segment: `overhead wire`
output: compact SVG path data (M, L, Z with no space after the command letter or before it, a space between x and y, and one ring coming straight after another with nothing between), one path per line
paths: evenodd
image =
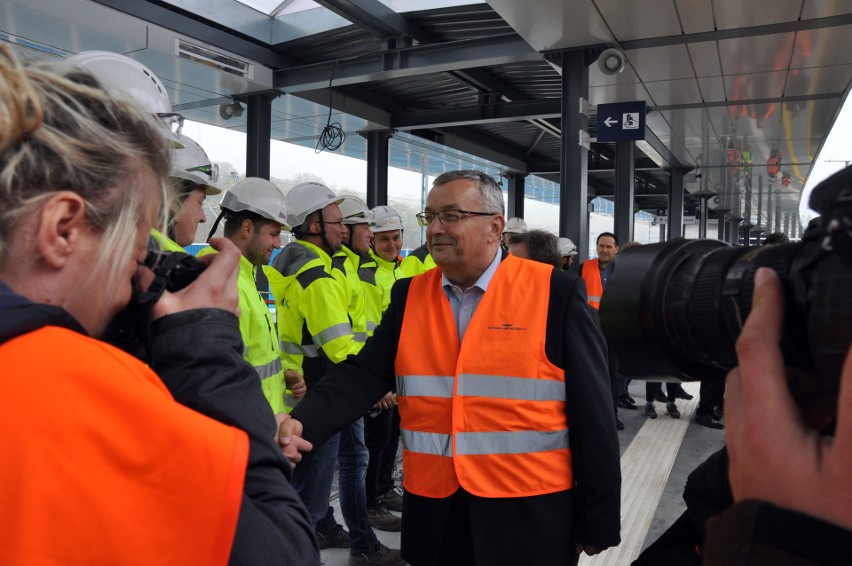
M315 153L319 153L324 150L335 151L339 149L345 140L345 134L339 122L331 122L332 106L332 83L336 64L336 60L332 66L328 89L329 93L328 114L327 123L320 135L315 148Z

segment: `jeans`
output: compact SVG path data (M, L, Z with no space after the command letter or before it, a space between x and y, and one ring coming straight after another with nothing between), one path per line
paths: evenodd
M342 515L349 531L351 553L370 552L376 547L379 541L369 523L367 512L367 502L365 482L369 455L364 439L364 422L362 417L340 431L340 440L338 453L340 502Z
M316 530L319 522L326 517L329 506L330 495L333 482L341 432L330 437L325 443L311 451L304 454L302 460L294 469L292 483L308 511L312 526Z

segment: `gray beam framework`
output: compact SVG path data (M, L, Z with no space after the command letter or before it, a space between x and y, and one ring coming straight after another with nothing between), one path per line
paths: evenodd
M569 237L577 246L578 254L575 271L581 262L588 258L589 241L588 196L588 150L579 143L580 131L588 132L588 117L580 113L580 99L588 100L589 84L588 67L593 57L583 51L567 51L562 53L562 130L560 184L559 236Z
M684 236L683 235L684 186L683 181L686 170L681 168L676 168L671 171L670 176L668 216L668 239L672 239Z
M93 0L97 3L187 36L218 47L222 49L273 68L285 67L294 64L292 60L268 47L212 25L184 15L177 9L141 0Z
M508 181L508 207L507 218L512 217L524 217L524 206L525 180L526 174L517 172L509 172L504 174Z
M398 130L404 130L494 123L553 118L559 118L561 114L561 100L557 99L550 100L507 102L488 104L483 104L473 107L432 111L400 112L391 114L391 127Z
M246 157L246 176L270 179L271 125L271 101L278 95L266 93L252 94L244 98L247 105L247 134Z
M541 56L516 34L510 33L481 38L469 39L403 48L368 54L357 58L338 62L334 61L300 66L293 66L275 71L273 79L274 86L290 93L327 87L333 70L334 74L334 86L338 86L392 79L517 62L541 60Z
M377 0L314 0L317 4L341 16L361 28L381 38L405 35L410 36L425 44L433 40L431 36L416 26L412 24L404 17L386 6Z
M624 243L634 240L634 181L635 141L630 141L616 141L615 163L614 231L619 242Z
M392 132L385 130L374 130L360 133L367 141L367 205L371 208L381 205L388 205L388 141L392 136Z

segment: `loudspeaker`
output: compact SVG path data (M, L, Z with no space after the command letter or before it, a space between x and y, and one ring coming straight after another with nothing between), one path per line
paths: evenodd
M602 73L606 75L614 75L622 72L626 66L626 56L622 51L616 48L608 48L602 52L598 59L598 66Z
M234 117L239 118L242 114L244 109L240 103L236 100L231 103L221 104L219 107L219 113L221 118L225 120L229 120Z

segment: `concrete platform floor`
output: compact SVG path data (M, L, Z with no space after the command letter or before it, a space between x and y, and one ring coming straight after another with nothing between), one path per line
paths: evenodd
M634 380L629 387L630 394L637 402L638 410L619 409L619 416L626 428L620 432L622 462L622 544L595 557L583 557L579 563L584 566L628 566L632 560L670 526L685 510L682 493L688 474L709 455L724 445L724 430L709 429L695 424L692 418L698 399L698 383L684 383L684 388L695 397L692 401L677 400L677 405L682 414L681 419L672 419L666 412L664 403L654 403L658 413L658 419L648 419L642 416L645 394L645 381ZM350 554L347 549L328 549L322 551L322 561L327 566L346 566ZM400 534L376 531L379 540L388 547L399 548ZM332 502L338 522L342 522L337 499Z

